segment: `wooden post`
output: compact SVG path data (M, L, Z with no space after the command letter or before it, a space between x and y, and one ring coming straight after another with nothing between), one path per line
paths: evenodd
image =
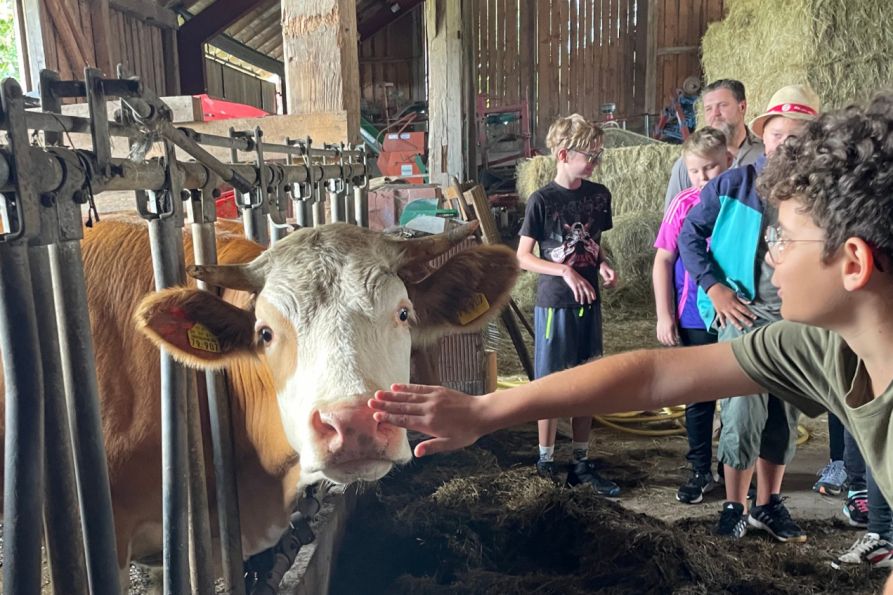
M320 112L347 112L345 138L351 142L359 142L360 93L357 38L356 2L349 0L318 0L314 3L303 0L282 0L282 24L287 110L288 114L304 114Z
M475 92L469 88L467 72L463 65L467 52L464 46L473 42L463 25L463 12L471 19L472 4L464 0L460 2L448 0L426 0L425 5L425 26L428 49L429 145L428 168L431 182L447 186L451 175L463 180L471 173L464 157L474 145L469 146L468 132L474 125L474 112L469 113L467 95Z

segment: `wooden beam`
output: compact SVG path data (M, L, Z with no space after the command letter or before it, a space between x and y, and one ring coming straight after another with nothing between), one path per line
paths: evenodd
M210 7L186 22L178 29L177 40L180 68L181 91L185 93L196 94L205 92L207 86L204 67L203 45L210 39L220 34L230 25L261 5L266 0L216 0Z
M176 13L172 10L158 4L153 0L148 1L144 0L108 0L109 6L117 11L125 13L147 23L158 27L170 29L177 29L179 25Z
M347 142L359 142L360 99L356 11L354 0L318 0L314 3L303 0L281 0L287 110L291 114L311 114L317 112L347 112Z
M385 27L407 14L415 7L423 2L423 0L400 0L395 2L387 2L380 7L372 16L358 23L358 34L360 42L367 39Z
M46 6L72 67L72 71L77 72L89 64L87 56L86 43L82 38L78 30L73 27L73 20L63 0L45 0Z
M471 5L453 0L427 0L424 6L429 65L428 82L429 113L428 166L430 181L441 185L447 185L451 175L463 180L471 173L467 167L464 156L469 149L466 138L468 122L474 120L474 114L468 112L466 93L474 93L473 89L467 89L466 71L462 63L466 60L464 44L472 42L463 33L463 9L468 10Z
M94 48L96 62L95 66L99 69L107 76L115 76L114 67L111 57L111 50L109 34L110 28L109 0L87 0L87 5L90 12L92 23L92 40Z

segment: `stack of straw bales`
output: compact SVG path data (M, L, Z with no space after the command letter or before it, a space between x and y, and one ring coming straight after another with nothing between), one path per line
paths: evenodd
M729 11L725 19L709 27L702 41L702 62L707 82L726 77L741 80L747 88L749 119L762 112L774 92L785 85L806 82L818 93L826 110L869 99L876 91L893 86L893 7L873 0L727 0Z

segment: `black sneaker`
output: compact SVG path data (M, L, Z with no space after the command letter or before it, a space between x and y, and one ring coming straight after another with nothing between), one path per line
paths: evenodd
M747 523L745 517L743 504L729 501L724 503L719 520L714 529L716 535L733 539L740 539L747 533Z
M537 461L536 468L537 475L550 481L557 484L558 480L554 461Z
M567 477L567 485L572 487L577 485L584 484L590 485L598 495L610 497L615 497L619 495L621 491L619 487L613 482L600 476L595 470L592 462L587 459L580 461L575 461L572 465Z
M843 513L846 517L848 522L851 526L866 528L868 525L868 494L866 489L861 490L849 490L846 502L843 508Z
M788 510L783 504L783 500L779 494L772 494L768 503L764 505L751 507L748 523L753 527L762 529L768 532L780 542L806 542L807 534L793 520Z
M688 504L696 504L703 501L703 495L711 490L717 485L710 471L702 472L692 470L688 481L679 488L676 495L676 499L680 502Z

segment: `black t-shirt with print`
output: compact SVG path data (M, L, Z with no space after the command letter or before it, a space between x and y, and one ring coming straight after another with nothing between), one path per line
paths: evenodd
M600 246L602 232L612 228L611 195L606 186L583 179L580 187L574 190L564 188L553 181L530 196L527 202L525 216L519 235L529 237L538 242L540 257L549 261L570 265L598 291L598 266L604 259ZM540 307L564 308L579 305L574 298L573 293L561 276L540 274L538 280L536 305Z

